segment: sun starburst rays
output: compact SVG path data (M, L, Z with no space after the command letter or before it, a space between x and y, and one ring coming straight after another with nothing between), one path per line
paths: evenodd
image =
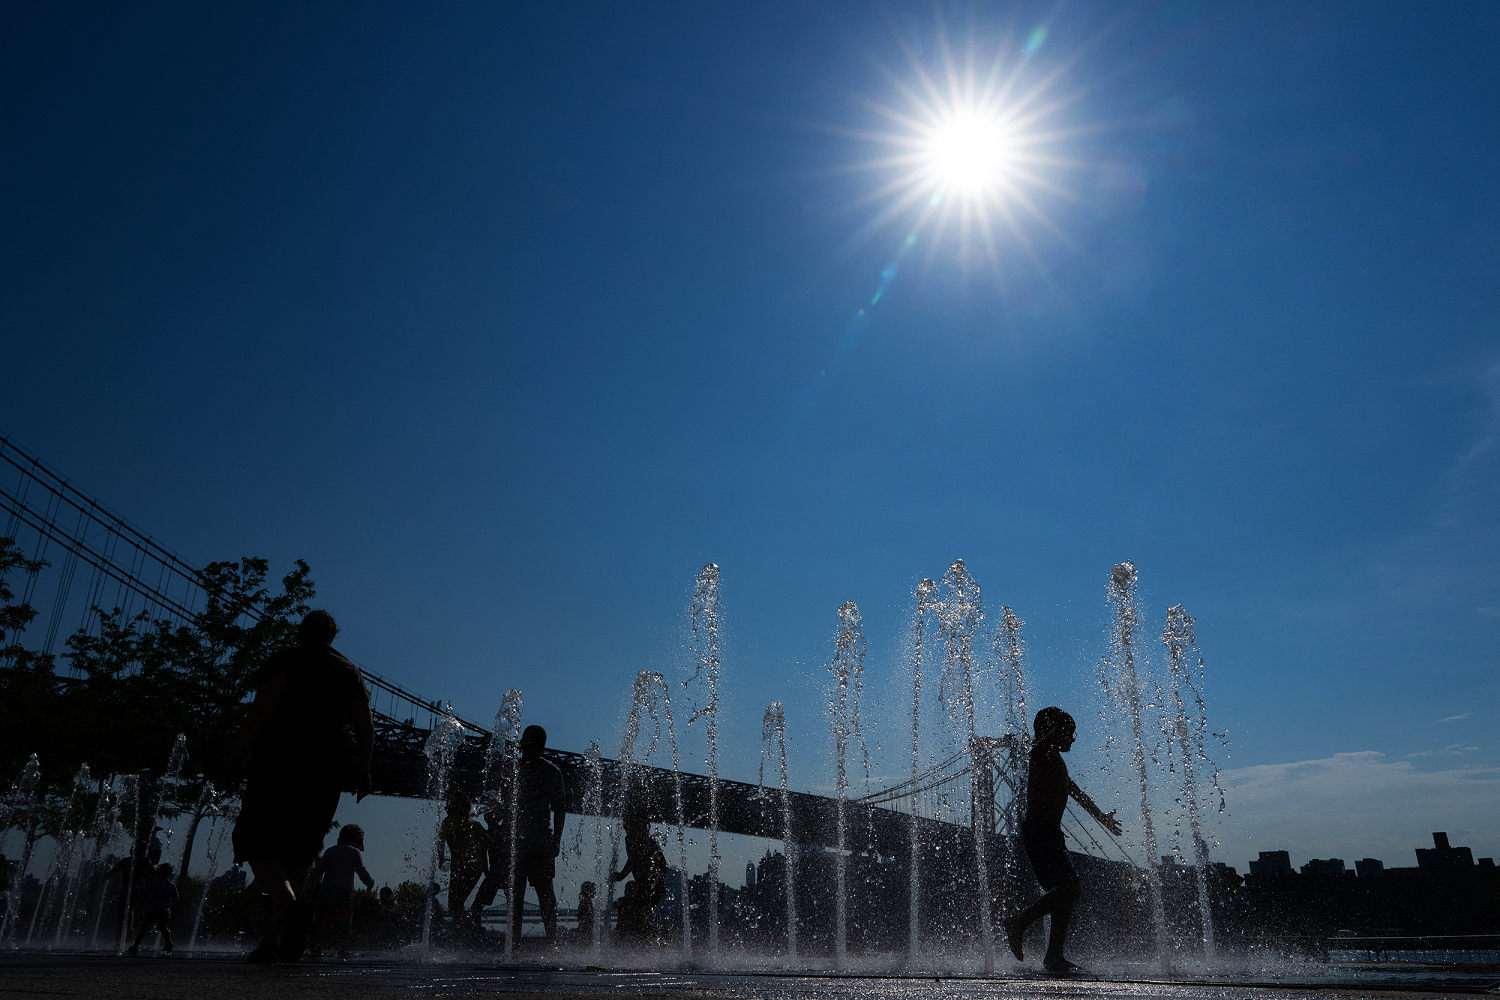
M1058 93L1066 65L1038 73L1031 50L1005 42L995 58L983 61L972 44L956 55L945 41L939 41L937 71L930 71L909 51L905 73L881 67L895 97L889 102L867 100L863 103L878 121L873 127L849 131L873 152L854 169L877 174L879 181L857 204L882 203L879 222L916 213L911 232L922 231L930 253L956 232L960 259L967 264L977 251L999 271L1014 247L1033 259L1037 257L1036 229L1067 242L1065 232L1048 211L1049 202L1074 200L1064 177L1079 164L1066 154L1068 139L1078 131L1064 125L1063 113L1076 99Z

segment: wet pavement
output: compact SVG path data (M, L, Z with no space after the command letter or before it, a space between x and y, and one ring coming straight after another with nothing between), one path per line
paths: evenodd
M1500 995L1500 977L1441 972L1360 972L1335 981L1293 983L1159 982L1031 977L1012 974L989 978L846 975L812 976L799 974L564 970L540 967L467 964L324 963L262 967L249 965L236 956L149 958L11 953L0 955L0 998L98 998L102 1000L238 1000L264 997L282 1000L368 1000L506 996L590 1000L596 998L696 1000L857 1000L874 997L902 1000L995 1000L1098 997L1116 1000L1207 1000L1249 1000L1339 998L1451 997L1463 994Z

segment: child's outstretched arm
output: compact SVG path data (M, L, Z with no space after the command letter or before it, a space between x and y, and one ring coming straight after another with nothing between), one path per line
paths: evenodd
M1115 811L1104 812L1093 801L1076 783L1069 779L1069 793L1084 809L1113 835L1118 837L1122 832L1122 825L1115 816Z

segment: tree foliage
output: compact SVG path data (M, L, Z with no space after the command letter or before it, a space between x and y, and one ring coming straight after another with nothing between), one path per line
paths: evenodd
M218 772L244 716L256 671L271 653L295 642L297 625L316 593L308 565L300 560L274 584L267 559L253 558L211 563L197 574L205 596L201 610L192 622L97 607L97 626L70 635L64 655L71 677L57 670L53 658L25 649L25 627L35 618L36 610L18 601L14 584L44 567L25 559L9 538L0 541L0 776L16 774L32 752L41 757L45 787L54 805L65 805L80 764L88 763L95 778L113 774L160 775L178 732L187 734L188 760L167 811L194 805L204 778Z

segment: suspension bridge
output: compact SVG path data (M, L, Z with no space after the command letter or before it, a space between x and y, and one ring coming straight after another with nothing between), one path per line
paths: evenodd
M209 588L199 570L71 484L9 439L0 438L0 510L4 515L4 533L22 554L45 568L23 576L17 598L39 611L27 636L42 654L53 654L72 632L98 630L101 607L192 626L198 618ZM908 780L844 802L847 848L885 858L909 856L913 840L936 851L973 844L976 831L1000 848L1013 850L1025 746L1020 736L980 737ZM377 732L372 772L374 794L415 798L430 796L425 746L438 720L449 715L462 731L453 766L453 782L476 793L494 737L490 731L362 665ZM839 801L830 797L789 790L784 804L781 789L723 779L719 781L720 831L777 840L785 839L790 816L790 840L800 845L838 846ZM710 784L708 776L630 764L630 777L644 792L633 794L634 808L644 808L653 823L677 824L679 781L683 816L690 827L708 827ZM567 812L577 815L609 813L613 803L608 794L586 802L591 763L583 754L549 747L545 755L563 770L568 790ZM1112 838L1100 834L1093 820L1070 806L1064 829L1074 851L1105 861L1135 864ZM605 757L597 763L605 790L622 787L628 765ZM243 609L246 621L260 617L257 607Z

